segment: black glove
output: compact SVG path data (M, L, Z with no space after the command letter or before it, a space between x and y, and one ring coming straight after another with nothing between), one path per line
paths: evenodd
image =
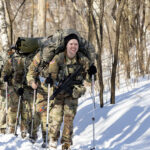
M90 76L91 78L91 76L96 74L97 73L97 69L95 65L93 64L89 67L88 72L88 73Z
M46 84L50 84L52 86L53 85L53 81L51 77L51 74L48 74L50 75L46 78L45 82Z
M21 96L23 95L24 91L24 89L23 88L19 88L17 91L18 95Z
M3 82L8 82L10 77L11 76L5 75L3 79L5 81Z

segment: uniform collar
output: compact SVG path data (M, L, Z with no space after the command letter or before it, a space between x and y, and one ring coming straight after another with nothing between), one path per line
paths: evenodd
M66 64L75 64L77 60L76 56L72 59L71 59L66 56Z

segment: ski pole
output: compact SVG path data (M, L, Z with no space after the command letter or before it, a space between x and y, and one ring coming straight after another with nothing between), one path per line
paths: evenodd
M36 95L36 89L34 89L34 95L33 102L33 106L32 110L33 108L32 112L32 116L31 129L31 133L30 137L32 140L33 134L32 136L33 132L33 128L34 120L35 111L35 107Z
M50 96L50 82L48 85L48 95L47 108L47 116L46 129L46 148L47 150L48 137L48 132L49 118L49 110Z
M95 84L94 79L94 75L92 75L92 81L91 90L92 94L93 106L93 115L92 119L93 123L93 147L89 150L94 150L95 148L95 107L96 109L95 103L95 99L94 88Z
M6 107L5 105L6 113L6 132L7 134L8 124L7 116L8 114L8 82L5 82L6 90L6 97L5 101Z
M21 98L23 97L19 96L19 100L18 105L17 114L15 126L15 133L14 131L15 136L18 136L17 132L17 128L19 119L20 107Z

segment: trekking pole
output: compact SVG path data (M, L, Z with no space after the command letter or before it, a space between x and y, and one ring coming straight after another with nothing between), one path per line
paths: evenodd
M46 129L46 150L48 146L47 147L48 141L48 132L49 118L49 110L50 96L50 82L48 85L48 95L47 108L47 116Z
M95 99L94 88L95 84L94 79L94 75L92 75L92 82L91 89L92 93L93 107L93 115L92 119L93 123L93 147L89 150L94 150L95 148L95 107L96 109L95 103Z
M34 93L33 104L32 117L31 128L31 132L30 137L32 140L33 134L32 136L33 132L33 128L34 120L35 111L35 107L36 95L36 89L34 89Z
M20 107L21 98L23 97L19 96L19 100L18 105L17 114L15 126L15 133L14 131L15 136L18 136L17 132L17 128L19 120Z
M7 134L8 126L8 122L7 118L8 112L8 82L5 82L6 90L6 94L5 92L6 96L5 102L6 106L5 105L6 112L6 132Z

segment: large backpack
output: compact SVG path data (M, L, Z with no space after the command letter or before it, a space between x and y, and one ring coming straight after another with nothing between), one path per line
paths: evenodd
M78 36L79 40L79 51L85 55L90 61L92 63L94 63L95 57L95 50L93 45L89 42L80 36L80 35L76 30L72 29L66 29L62 30L59 30L57 31L52 35L48 37L43 37L37 38L39 37L33 38L19 37L17 40L15 47L15 48L17 51L17 53L30 57L30 60L40 49L42 57L42 58L44 62L50 62L53 57L57 54L65 50L64 39L66 37L71 34L75 34Z
M28 67L31 63L33 59L34 56L40 51L42 61L41 59L40 67L38 68L44 68L44 66L48 64L53 58L55 55L59 53L64 51L65 49L64 41L65 37L66 37L71 34L75 34L78 36L79 40L79 51L85 56L89 59L90 64L93 64L95 59L95 50L93 45L89 42L80 36L80 35L76 30L72 29L67 29L63 30L59 30L55 32L56 33L48 37L39 37L33 38L19 37L15 45L16 52L26 58L25 65L25 75L28 71Z

